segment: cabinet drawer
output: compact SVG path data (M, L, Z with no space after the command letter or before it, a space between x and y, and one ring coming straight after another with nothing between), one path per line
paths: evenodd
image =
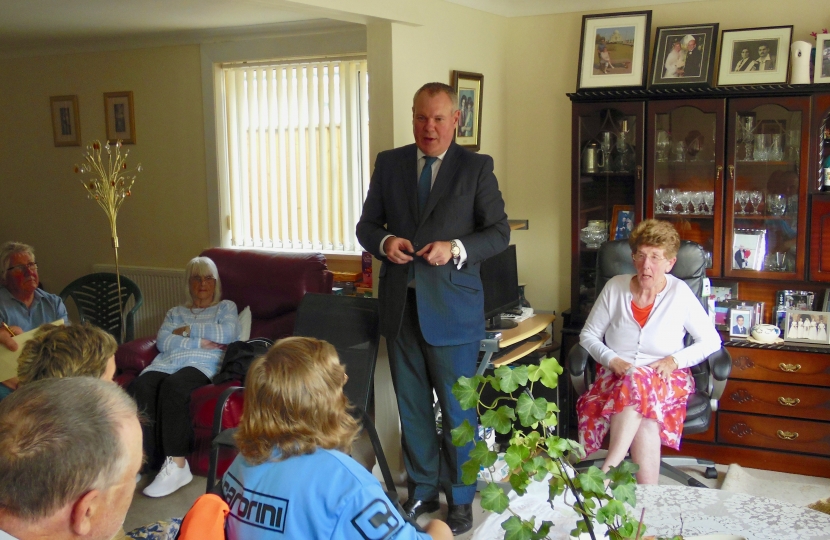
M730 379L727 383L726 388L719 402L720 410L819 420L830 421L830 389L769 383L743 381L738 379Z
M830 424L826 423L775 417L758 416L725 412L718 412L718 442L767 449L774 449L823 455L830 455Z
M830 354L793 352L770 349L757 349L730 347L728 349L732 359L732 371L729 379L743 379L778 382L830 387Z

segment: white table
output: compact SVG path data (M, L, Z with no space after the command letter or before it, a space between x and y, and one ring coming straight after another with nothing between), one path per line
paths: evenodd
M830 536L830 515L771 499L718 490L673 485L669 486L637 486L637 503L634 513L638 518L642 509L646 508L644 520L651 535L671 535L680 533L680 520L682 516L684 535L696 535L722 533L741 535L748 540L827 540ZM569 539L569 531L574 528L577 515L558 498L552 510L545 499L546 490L534 486L533 496L519 502L514 508L523 516L535 515L538 520L547 519L553 521L555 527L550 536L551 540ZM506 513L500 516L491 514L474 533L473 540L502 540L504 533L499 524L510 515ZM604 531L597 531L597 539L601 538Z

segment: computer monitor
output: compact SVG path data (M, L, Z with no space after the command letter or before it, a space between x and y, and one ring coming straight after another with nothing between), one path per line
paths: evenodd
M518 278L516 250L515 245L509 245L504 251L483 261L480 270L484 296L484 316L487 321L487 330L502 330L516 327L517 323L511 320L501 318L501 314L513 308L520 306L520 294Z

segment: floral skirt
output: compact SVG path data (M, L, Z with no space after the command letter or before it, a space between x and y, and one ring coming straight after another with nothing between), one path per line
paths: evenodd
M611 416L620 413L626 406L633 406L643 417L657 421L660 425L660 438L662 444L675 449L679 449L683 425L686 415L686 405L689 394L694 391L695 385L689 369L685 368L674 371L668 383L664 382L652 368L645 366L637 367L622 377L618 377L609 369L597 364L597 379L591 386L577 401L579 442L585 447L586 454L590 454L600 449L603 440L609 429Z

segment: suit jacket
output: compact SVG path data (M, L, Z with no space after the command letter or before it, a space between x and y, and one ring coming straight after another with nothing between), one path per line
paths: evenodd
M702 54L699 49L695 49L692 51L687 51L684 69L684 76L689 77L697 77L701 76L701 70Z
M738 325L734 325L732 329L732 334L739 334L744 335L742 334L747 334L746 327L739 327Z
M504 250L508 246L510 232L502 198L493 169L493 161L490 156L474 153L452 143L445 155L430 193L423 216L419 217L417 186L417 148L414 144L378 153L369 191L356 230L360 245L382 261L379 277L379 296L382 334L388 339L395 339L400 329L406 299L410 265L414 271L419 319L422 335L429 344L439 346L470 343L484 338L483 294L480 273L481 261ZM416 252L433 241L461 240L467 253L466 264L459 270L452 261L438 267L428 265L422 257L415 257L412 263L402 265L390 263L380 251L380 241L389 234L410 240Z

